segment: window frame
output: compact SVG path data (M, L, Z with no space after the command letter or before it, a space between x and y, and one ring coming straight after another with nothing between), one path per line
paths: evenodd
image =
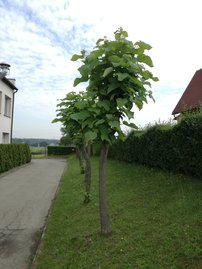
M10 137L10 133L6 132L2 132L2 143L5 144L9 144Z
M4 116L11 118L12 112L12 98L6 95L5 94L5 98L4 111Z

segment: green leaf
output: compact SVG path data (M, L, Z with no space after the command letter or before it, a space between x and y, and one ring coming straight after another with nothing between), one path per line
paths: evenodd
M93 128L94 121L93 123L92 118L88 118L84 120L83 120L80 122L78 123L81 124L82 128L83 129L87 127L88 129L91 128L89 129Z
M151 83L147 81L143 80L143 84L145 85L149 85L147 86L151 87Z
M86 135L84 135L86 140L88 141L92 141L96 139L97 137L97 133L92 131L89 131L84 134Z
M80 111L82 112L78 112L71 115L70 116L71 119L78 121L87 119L90 115L88 111Z
M110 62L114 63L118 63L122 61L122 59L116 55L111 55L113 56L109 56L108 59Z
M111 62L111 64L115 67L122 66L124 64L124 60L118 56L117 55L113 55L108 57L109 62Z
M151 71L150 73L148 70L144 70L146 71L143 71L143 77L146 79L148 79L152 77Z
M109 121L109 123L110 127L114 129L114 128L118 130L120 130L120 122L115 120L113 121Z
M91 68L94 66L92 65L96 65L100 63L98 59L101 55L102 57L102 50L100 49L92 51L88 56L87 56L85 60L86 60L86 64L90 65L91 64L92 64Z
M91 107L88 109L91 113L92 112L97 115L100 114L100 109L96 107Z
M124 104L125 106L128 101L127 99L123 98L119 98L115 101L117 102L117 106L121 108L122 106L123 108Z
M118 81L122 81L128 77L131 76L127 73L117 73L118 79Z
M97 58L101 56L103 53L101 49L97 49L97 50L92 51L90 55L94 57L93 58L97 60Z
M138 55L137 59L138 61L146 64L151 67L153 67L153 63L151 59L148 55L143 54L139 54L141 55Z
M129 110L131 110L133 107L133 102L132 101L128 101L125 105L125 107ZM132 98L131 97L131 99L132 99Z
M100 131L101 135L100 136L102 141L106 141L110 143L111 143L109 136L109 133L107 129L101 129Z
M136 129L138 129L137 125L136 125L133 123L128 123L127 121L123 121L123 124L129 127Z
M103 119L99 120L95 123L95 126L97 126L102 124L106 121Z
M125 31L120 32L122 33L122 34L125 38L128 37L128 33Z
M82 77L80 78L76 78L74 81L73 87L74 85L74 87L78 85L79 83L88 81L88 78L86 77Z
M102 101L98 101L97 105L99 106L97 107L102 107L107 111L111 110L110 109L110 102L108 100L104 100Z
M135 101L135 103L139 110L141 110L143 106L143 99L141 100L140 98L136 98Z
M125 113L129 119L132 119L134 116L134 112L130 111L131 110L126 110Z
M57 118L56 118L54 119L53 119L51 123L55 123L61 120Z
M148 50L150 50L152 48L151 45L148 44L142 41L139 41L134 44L137 45L141 48Z
M118 41L120 38L120 33L115 33L115 39Z
M75 107L77 107L79 109L83 109L87 106L87 102L85 101L81 101L80 99L80 101L75 103Z
M82 77L86 77L87 79L89 71L89 70L88 66L84 65L83 65L79 68L78 69L79 71L82 76Z
M105 39L101 38L97 40L96 45L99 46L100 44L100 42L105 41L103 40Z
M78 59L82 59L83 57L83 55L74 54L71 59L71 61L77 61Z
M153 77L152 80L156 82L159 81L158 77Z
M120 84L116 82L113 83L112 83L108 86L107 90L107 94L108 94L114 90L120 87Z
M109 120L113 119L113 115L111 114L106 114L106 118Z
M119 132L118 135L119 139L122 141L124 141L126 138L125 134L123 132Z
M105 77L113 71L113 67L109 67L107 68L106 68L103 74L103 77Z
M134 77L130 76L130 79L132 82L140 87L142 87L142 82L137 79L137 78L133 76Z

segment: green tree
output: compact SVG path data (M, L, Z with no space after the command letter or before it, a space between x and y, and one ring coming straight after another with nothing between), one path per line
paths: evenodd
M120 139L124 139L124 134L121 128L121 124L136 128L135 124L129 122L134 116L132 109L134 104L141 110L143 106L143 103L147 102L147 98L153 98L151 90L148 89L151 85L150 81L158 81L158 78L153 76L151 72L145 66L154 67L151 58L144 52L150 50L151 46L145 42L139 41L135 43L127 39L128 35L121 27L114 34L114 40L109 40L105 38L97 40L95 48L88 54L83 50L80 54L76 54L72 56L72 61L82 60L82 64L78 69L81 76L73 81L75 86L82 82L88 82L87 91L88 97L94 100L94 108L98 113L93 115L93 127L88 140L98 140L102 143L101 148L99 166L99 203L100 211L101 233L105 235L111 234L111 227L107 207L105 185L105 165L107 158L109 145L115 142L117 135Z
M60 139L59 144L60 145L64 146L68 146L73 144L73 141L67 130L63 127L59 130L61 130L62 136Z
M41 141L39 144L40 147L47 147L48 145L49 144L45 141Z
M92 105L92 99L88 99L85 92L76 93L74 92L69 92L66 96L57 106L58 107L57 112L57 117L52 122L58 122L58 121L62 122L63 126L63 130L70 136L73 142L77 148L77 156L79 160L81 171L82 173L83 169L83 165L82 156L84 157L86 165L85 170L85 177L86 189L85 202L89 202L90 200L91 175L90 150L91 145L89 137L91 134L91 130L92 122L91 124L93 110L91 113L90 109Z

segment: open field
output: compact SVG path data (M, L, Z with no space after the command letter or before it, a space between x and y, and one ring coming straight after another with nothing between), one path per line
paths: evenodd
M41 269L138 269L197 269L202 268L202 181L180 175L175 175L137 165L133 165L115 161L109 160L107 166L107 182L108 202L113 232L110 237L101 237L99 231L98 192L98 171L98 159L94 158L92 162L93 166L92 177L92 194L93 200L87 206L82 203L84 196L84 176L80 175L77 160L71 156L68 162L68 167L61 184L48 224L45 236L43 240L36 268Z
M34 147L30 146L30 150L33 158L34 157L40 155L46 156L47 152L47 148L45 147Z

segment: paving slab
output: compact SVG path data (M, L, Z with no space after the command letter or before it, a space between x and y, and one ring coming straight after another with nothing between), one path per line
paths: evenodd
M44 226L45 226L48 213L53 199L54 199L57 188L63 173L66 166L66 159L33 159L31 163L3 175L0 175L0 269L28 269L30 266L30 261L35 253L40 236Z

